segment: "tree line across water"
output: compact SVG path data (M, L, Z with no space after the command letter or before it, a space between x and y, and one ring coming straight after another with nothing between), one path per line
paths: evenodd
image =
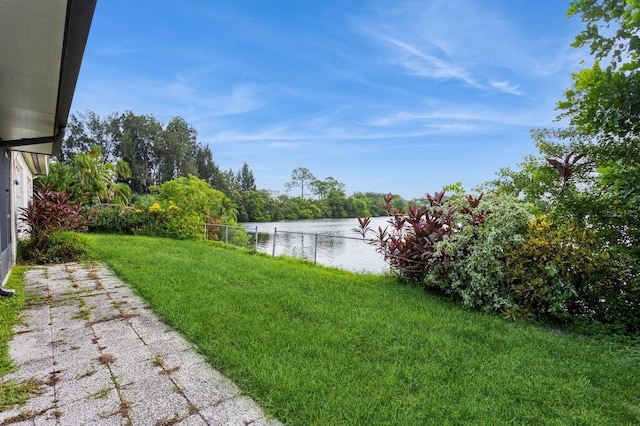
M151 193L164 183L179 177L194 176L220 191L230 199L239 222L293 219L339 218L383 215L384 193L370 192L357 192L347 197L343 184L332 177L317 179L310 170L300 167L292 171L291 180L285 186L286 190L300 189L299 195L272 196L273 192L265 189L258 189L252 171L246 162L239 171L223 170L215 162L209 145L199 143L196 129L180 117L174 117L166 126L151 115L137 115L132 112L114 113L102 118L92 110L71 115L66 137L60 154L51 166L51 175L42 179L57 189L77 194L76 199L86 204L113 203L130 204ZM110 197L108 191L102 196L96 196L96 188L106 186L121 189ZM397 195L395 205L399 210L410 203ZM88 187L94 186L94 197L87 197ZM79 174L87 178L78 180ZM92 179L101 183L89 183Z

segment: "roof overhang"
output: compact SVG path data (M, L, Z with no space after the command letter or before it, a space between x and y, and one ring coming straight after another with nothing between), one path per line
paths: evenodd
M66 125L97 0L0 0L0 145L12 150L51 155L59 154Z

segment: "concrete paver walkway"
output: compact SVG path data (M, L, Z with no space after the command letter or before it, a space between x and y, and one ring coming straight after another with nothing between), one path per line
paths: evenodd
M125 285L106 268L97 264L88 266L74 263L37 268L26 272L26 288L29 293L38 297L23 310L23 323L17 327L10 345L10 355L20 369L4 378L23 380L34 378L40 385L40 392L25 405L0 413L0 425L149 425L158 426L181 425L280 425L278 421L266 418L263 410L247 397L231 382L214 369L177 333L161 322L153 312Z

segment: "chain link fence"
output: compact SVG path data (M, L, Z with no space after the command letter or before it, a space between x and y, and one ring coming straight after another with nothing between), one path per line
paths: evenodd
M365 240L359 237L348 237L332 235L285 231L276 228L260 230L257 226L253 227L233 226L214 224L205 224L204 229L204 238L247 248L254 251L268 254L274 257L283 256L305 259L325 266L334 267L360 273L367 273L382 274L389 271L389 267L381 254L377 252L375 246L371 244L372 240Z

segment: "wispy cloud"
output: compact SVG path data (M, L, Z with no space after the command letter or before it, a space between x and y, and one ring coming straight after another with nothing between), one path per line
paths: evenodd
M261 107L263 103L258 97L258 87L248 84L240 84L232 87L230 91L224 92L216 92L214 91L204 92L188 82L178 81L167 85L163 88L167 96L187 107L187 111L194 120L239 114L253 111Z
M508 81L499 81L495 82L490 82L490 85L494 88L502 92L515 95L523 95L523 92L519 88L519 86L512 83Z
M509 113L498 111L494 109L475 107L477 108L469 107L463 109L457 106L454 111L445 109L437 110L411 112L407 111L401 111L377 117L370 120L365 124L375 127L392 127L412 125L431 126L442 126L443 129L449 128L457 131L461 130L478 131L481 123L489 123L505 125L530 126L533 124L528 117L522 117L518 114L513 112Z
M559 48L562 44L557 40L535 39L504 12L489 4L472 0L433 0L426 3L422 2L401 3L399 7L390 9L388 2L380 1L377 8L354 19L352 28L386 53L387 63L402 67L413 75L429 79L460 81L472 88L522 96L526 91L526 81L531 78L547 78L552 75L564 72L576 63L575 58L566 59L571 53L568 47L570 39L566 42L567 48Z
M405 42L389 37L381 37L381 39L394 46L402 53L402 57L397 62L417 75L428 78L445 79L455 79L460 80L471 86L477 87L481 86L470 76L469 72L458 65L446 60L426 53L417 47Z

